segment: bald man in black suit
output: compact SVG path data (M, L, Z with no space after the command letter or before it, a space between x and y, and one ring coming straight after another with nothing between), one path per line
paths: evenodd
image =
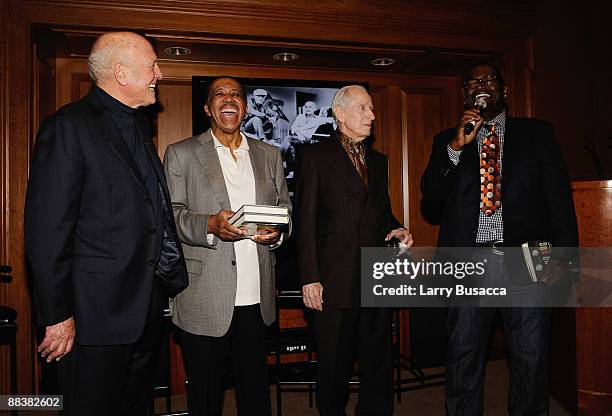
M95 43L89 57L89 73L96 85L85 98L62 108L42 123L35 145L26 198L25 225L26 253L31 268L37 324L45 328L45 336L37 351L48 361L57 360L61 393L64 397L64 410L66 415L142 415L152 383L154 366L161 341L163 324L163 310L168 298L183 290L188 283L185 263L178 240L163 168L151 140L151 131L147 118L137 108L155 103L155 86L162 77L153 48L145 38L130 32L117 32L101 36Z

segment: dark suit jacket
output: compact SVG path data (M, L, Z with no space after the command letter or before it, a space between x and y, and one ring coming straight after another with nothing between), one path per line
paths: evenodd
M349 307L360 307L360 247L383 246L387 232L402 225L392 216L388 192L387 161L385 156L366 146L366 159L369 185L367 189L338 139L332 135L332 139L312 145L303 146L296 185L296 212L295 221L297 236L297 258L300 281L302 285L321 281L323 287L324 308Z
M567 170L562 160L559 147L555 141L552 125L540 120L508 117L504 136L502 167L502 201L505 245L519 246L526 241L541 239L552 241L553 247L576 247L578 243L577 223ZM480 182L478 144L475 140L464 148L458 165L454 165L448 157L447 146L455 133L455 129L449 129L435 136L430 160L421 180L421 186L424 200L442 205L438 245L442 247L469 247L475 245L479 214ZM555 254L562 257L573 256L570 251L558 249Z
M35 145L26 198L25 225L26 250L31 270L37 323L44 326L56 324L74 315L76 326L76 342L88 345L115 345L135 342L143 331L150 301L155 268L159 259L163 230L158 229L164 209L147 193L143 180L123 139L115 127L110 115L93 91L80 101L67 105L42 123ZM171 213L170 199L163 170L147 130L145 134L147 151L162 188L167 212ZM171 282L188 281L183 255L166 279ZM169 219L175 240L176 230L171 214Z

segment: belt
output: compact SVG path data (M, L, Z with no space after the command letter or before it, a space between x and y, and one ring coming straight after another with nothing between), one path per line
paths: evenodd
M500 255L504 255L504 244L503 240L494 240L492 241L480 243L476 243L476 247L485 247L490 249L493 254Z

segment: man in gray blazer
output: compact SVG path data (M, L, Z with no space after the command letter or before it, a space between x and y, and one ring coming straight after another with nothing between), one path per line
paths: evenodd
M204 110L211 122L211 128L202 134L167 147L164 162L178 233L185 254L190 283L188 288L173 300L171 306L173 321L180 329L180 336L189 384L188 401L190 415L221 415L225 377L224 362L229 355L233 362L237 406L239 415L270 415L270 404L265 343L265 327L275 320L274 254L270 252L289 236L278 231L248 238L245 231L229 224L228 219L244 204L282 205L291 208L280 151L274 147L259 141L246 138L240 131L240 125L247 109L243 86L233 78L216 78L210 85Z

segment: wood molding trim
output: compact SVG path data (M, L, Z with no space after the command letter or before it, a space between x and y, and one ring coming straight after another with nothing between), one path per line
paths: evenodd
M401 106L402 124L402 146L404 153L402 159L402 175L405 179L403 205L404 215L412 233L416 238L415 245L429 247L435 246L437 238L437 226L428 223L423 214L421 204L420 178L429 159L434 135L438 133L447 127L446 120L449 106L448 89L441 88L402 88Z
M80 99L88 93L92 84L91 80L87 74L77 73L73 73L71 79L71 85L72 83L71 92L71 102L76 101Z
M0 264L4 265L9 263L9 192L9 158L8 113L9 104L7 95L8 81L7 44L3 39L0 43L0 209ZM0 374L9 374L10 360L9 349L3 346L0 350ZM8 305L11 303L9 289L10 282L0 282L0 305ZM9 380L7 376L0 380L0 392L9 392Z
M21 7L33 22L55 23L116 28L131 28L148 31L152 29L197 33L222 34L254 37L282 39L299 39L322 42L372 43L372 33L376 33L376 43L409 47L430 46L454 48L469 45L495 51L506 49L505 41L530 34L534 30L536 1L508 2L490 8L485 0L462 5L460 13L452 1L435 3L422 0L409 3L396 0L385 3L385 8L374 0L359 0L348 2L324 2L317 5L316 12L304 12L312 9L310 0L297 0L290 3L280 0L238 0L230 3L215 1L190 1L172 2L161 0L114 0L102 2L87 0L4 0L17 7ZM485 20L496 24L476 25L466 34L465 21ZM311 30L315 26L326 30Z
M191 81L191 76L214 76L255 77L254 73L258 74L257 77L264 78L320 80L351 82L369 82L370 86L395 84L405 87L417 87L422 84L439 83L444 82L445 78L435 76L379 73L360 71L347 71L293 68L273 66L259 66L255 67L240 65L214 64L205 64L186 61L181 62L159 59L160 67L164 75L163 83L170 81Z
M9 222L8 201L9 177L9 157L8 146L9 142L8 127L8 110L9 106L8 93L8 75L9 71L7 55L7 43L3 39L0 43L0 205L1 209L0 214L0 264L7 264L8 254L8 243L9 239L8 226ZM0 296L0 304L5 300Z
M3 221L1 230L4 247L3 260L13 267L11 283L0 285L0 303L17 310L17 343L18 393L33 393L33 368L35 360L31 302L27 276L25 269L25 255L23 235L23 224L25 195L32 138L31 132L32 112L31 80L32 72L30 41L27 20L21 10L3 1L0 5L2 17L3 65L2 92L2 131L0 135L1 145L7 154L3 155L2 175L9 174L3 178ZM8 374L8 360L1 360L0 365L0 374ZM5 378L0 386L1 391L8 391L9 380Z
M391 85L387 88L386 123L387 146L385 153L388 158L388 183L392 212L399 222L409 229L409 223L403 201L407 199L409 184L408 178L404 173L402 168L405 149L405 144L402 139L402 125L403 119L401 98L401 87L395 85Z
M56 108L58 109L63 106L82 97L81 84L84 82L90 82L87 72L87 59L78 59L58 58L56 64Z

